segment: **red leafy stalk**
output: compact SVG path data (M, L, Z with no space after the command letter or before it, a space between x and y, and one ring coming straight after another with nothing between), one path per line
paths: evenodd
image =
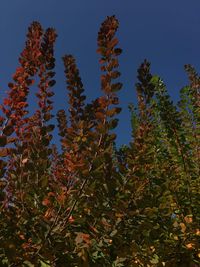
M38 85L39 91L36 95L39 99L38 106L39 104L39 108L32 117L30 117L24 130L23 135L23 139L22 146L27 157L31 158L31 154L37 154L38 161L42 154L43 160L46 154L46 160L48 160L48 156L52 151L48 148L52 135L48 133L54 130L54 125L47 125L47 123L52 117L50 112L53 108L50 98L55 94L51 91L51 87L56 83L52 78L55 74L52 70L54 67L55 58L54 60L54 49L53 49L56 38L56 34L54 29L49 28L46 31L41 42L40 47L40 57L38 61L38 73L40 80ZM36 155L34 159L36 161Z
M57 113L58 125L60 133L62 146L64 152L63 165L67 166L68 172L74 173L74 169L82 169L84 164L84 158L82 153L84 149L83 148L83 140L87 141L86 140L87 134L87 118L84 113L85 107L84 101L86 97L83 94L84 91L83 86L75 60L72 55L64 55L63 59L65 70L68 94L69 100L70 126L67 125L67 121L65 111L61 110Z
M25 48L21 54L19 60L21 66L17 68L16 72L13 76L14 82L8 84L9 88L8 94L8 98L5 99L1 108L6 118L1 117L0 122L0 146L6 146L7 144L15 142L18 139L15 137L9 137L14 131L19 139L24 130L24 126L28 119L23 117L28 113L27 109L28 104L27 102L27 98L29 91L29 87L35 82L32 78L37 72L38 65L41 54L40 49L40 45L43 32L41 25L37 22L33 22L28 30L27 39ZM2 167L0 175L2 177L4 176L6 171L5 166L7 165L7 171L11 170L13 165L13 160L10 159L9 165L5 161L1 160L2 163ZM0 157L5 157L13 154L11 148L4 148L0 150ZM8 192L10 190L7 188ZM9 194L6 195L9 197Z
M83 94L84 90L83 86L75 60L72 55L64 55L63 59L65 70L66 80L68 93L69 103L69 117L70 125L65 128L66 132L65 136L62 140L63 146L65 142L65 148L68 150L72 149L73 151L77 151L79 145L82 138L85 138L87 126L86 127L87 122L86 121L87 119L84 112L85 108L85 104L84 102L86 97ZM63 124L66 117L62 111L58 113L58 120ZM59 127L61 131L61 124Z
M47 29L44 35L43 40L41 44L41 50L40 48L41 54L39 70L39 75L40 81L38 86L40 90L37 94L36 94L39 99L38 106L39 104L40 111L42 118L42 125L46 124L45 122L49 121L52 117L51 113L50 112L53 108L52 104L53 102L49 99L55 94L51 91L51 87L55 85L55 80L52 79L56 73L51 70L53 69L55 65L54 50L54 44L57 36L54 29L48 28L50 29Z
M72 55L64 55L63 59L65 70L66 79L69 99L69 103L70 107L69 109L70 115L71 127L72 127L78 124L76 123L81 120L83 117L84 100L87 98L83 95L84 90L82 82L80 77L78 68L77 68L75 60Z
M67 128L68 130L67 123L67 117L65 111L66 110L59 110L57 113L57 117L59 132L59 134L61 138L61 144L63 151L65 148L65 144L64 146L65 141L67 138Z
M46 123L51 117L50 111L52 110L52 103L49 99L53 94L49 88L56 82L51 78L55 75L51 70L54 66L53 48L56 37L55 31L52 29L48 29L42 37L42 31L38 32L36 31L40 25L35 22L29 30L27 45L29 49L33 46L32 54L29 57L29 50L22 53L23 56L20 60L21 64L26 67L30 65L29 71L31 76L35 75L38 71L40 81L38 86L40 90L37 95L39 99L39 105L40 109L32 116L23 120L22 118L25 113L23 114L19 113L24 109L20 106L20 111L14 101L14 115L20 122L16 121L15 125L17 126L18 132L16 131L20 138L20 142L16 143L16 154L21 154L21 157L16 156L11 159L9 165L16 174L11 176L7 173L7 180L9 181L8 190L15 198L19 200L24 207L25 203L25 199L29 197L29 191L33 189L36 190L37 186L44 187L48 180L46 174L50 165L49 156L51 153L51 149L49 149L49 143L52 137L49 133L54 129L54 125L46 125ZM17 81L21 89L18 93L24 93L26 88L26 96L28 93L28 88L21 86L20 83L24 84L23 80ZM35 171L34 181L30 181L30 170ZM20 67L23 75L24 68ZM12 121L13 123L13 114L11 114ZM11 90L11 101L13 95ZM27 61L24 60L27 55ZM35 32L35 35L30 35ZM33 185L30 187L30 182Z
M121 54L122 50L120 48L116 48L117 43L118 45L118 40L115 36L119 23L115 16L111 16L106 19L102 24L99 32L97 41L98 47L97 51L101 56L100 62L101 66L101 70L105 73L101 75L101 88L105 95L100 98L96 101L96 113L95 113L97 121L99 121L97 128L98 132L99 131L105 134L103 138L103 134L101 139L105 139L107 135L107 131L116 127L117 125L117 119L112 119L108 120L109 117L112 117L120 112L120 108L109 109L109 106L118 104L118 98L115 93L120 90L122 86L120 82L114 83L112 81L120 76L120 72L116 70L119 64L117 57Z
M33 22L31 26L30 26L28 30L26 46L21 55L19 59L21 66L17 68L16 72L13 76L14 82L8 84L10 89L8 92L8 98L4 99L4 103L2 107L2 112L6 115L7 119L7 123L12 125L17 135L20 135L20 131L24 131L23 130L22 126L27 120L22 118L29 112L26 109L28 105L27 100L27 96L29 92L29 86L33 84L34 80L31 77L35 75L38 69L38 66L41 54L40 47L41 40L43 32L41 25L37 22Z
M121 87L121 83L112 84L112 80L119 77L120 73L115 70L118 65L117 56L121 53L121 49L114 48L118 42L114 37L114 36L118 27L118 22L113 15L113 17L108 17L106 21L103 23L98 36L98 43L99 49L97 50L102 56L100 63L104 65L100 68L107 74L102 75L102 89L105 94L106 95L99 98L89 105L84 108L84 103L85 97L81 95L83 91L83 86L79 76L79 72L76 67L75 62L72 56L64 56L65 71L67 79L69 93L70 115L71 127L67 129L67 139L66 144L68 148L68 153L65 154L65 162L68 161L68 166L71 166L73 172L76 170L80 170L82 175L84 173L88 175L83 181L77 194L78 196L74 202L70 210L67 219L71 216L80 198L91 175L90 173L95 167L91 163L92 159L96 159L98 155L100 156L102 152L104 153L105 140L108 139L108 131L113 125L114 121L112 120L108 121L107 118L119 113L120 109L117 108L109 110L109 105L118 104L118 99L114 91L118 91ZM62 121L64 120L63 112L59 114L60 126ZM85 140L88 140L88 135L90 142L83 146Z
M154 94L154 86L151 82L152 76L150 72L150 63L146 60L144 60L144 61L141 65L138 70L138 76L139 83L136 84L137 95L138 99L138 105L140 113L140 115L144 120L151 114L148 114L148 105Z

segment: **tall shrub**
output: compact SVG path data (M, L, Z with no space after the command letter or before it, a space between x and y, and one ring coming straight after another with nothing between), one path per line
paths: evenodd
M114 132L118 122L117 116L120 112L118 92L123 86L118 80L120 76L118 56L123 52L118 46L118 40L115 36L120 22L113 16L106 18L100 28L97 41L101 76L101 85L102 95L88 104L84 92L84 88L75 59L72 55L65 55L63 59L68 97L68 108L55 112L52 101L55 71L54 45L57 37L54 29L50 28L45 31L38 22L33 22L28 30L27 41L19 59L19 65L10 83L7 97L2 101L0 121L0 202L0 266L63 266L104 267L141 266L199 266L200 260L199 240L200 236L200 123L200 78L191 65L185 66L189 79L189 85L180 90L180 100L176 105L171 101L164 83L157 75L151 74L150 64L146 59L138 69L138 81L136 87L138 105L130 104L132 135L130 143L117 149L115 143L116 134ZM30 90L37 88L37 110L30 116L28 98ZM61 146L53 144L52 138L55 125L50 120L56 115Z

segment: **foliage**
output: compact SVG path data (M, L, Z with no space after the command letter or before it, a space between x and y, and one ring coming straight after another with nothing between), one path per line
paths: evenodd
M51 142L55 125L50 122L53 116L52 88L55 84L54 75L55 60L54 56L55 30L51 28L44 31L38 22L33 22L28 30L26 45L19 59L19 65L9 86L8 97L4 99L1 106L0 129L0 199L1 203L0 214L0 266L94 266L98 267L149 266L155 267L166 266L199 266L200 260L199 240L200 236L200 93L200 78L191 65L185 66L189 79L189 85L180 90L180 100L176 106L172 103L162 79L150 73L150 64L146 59L138 69L138 81L136 87L138 106L130 105L132 129L132 139L130 144L117 149L115 145L115 129L118 121L116 115L121 111L117 94L123 85L117 80L120 76L118 57L122 51L118 46L118 40L115 36L119 24L115 16L110 16L102 23L98 36L98 52L100 56L101 82L102 96L87 104L83 85L74 57L68 54L63 57L68 95L69 109L57 111L57 118L61 149ZM31 116L28 110L28 96L32 85L37 82L38 109Z

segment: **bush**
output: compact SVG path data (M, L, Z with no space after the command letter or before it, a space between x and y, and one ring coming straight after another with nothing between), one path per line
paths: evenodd
M54 56L55 30L51 28L44 31L38 22L33 22L28 30L26 45L19 59L19 65L9 86L8 95L1 106L0 129L0 182L1 190L0 199L1 203L0 216L0 266L76 266L91 267L153 266L199 266L200 260L199 240L200 236L200 90L200 78L190 65L185 66L189 79L189 85L180 90L180 101L174 106L160 77L151 74L149 61L145 60L138 69L138 82L136 86L138 106L130 105L132 129L132 139L129 145L116 148L114 130L118 121L116 117L121 110L118 104L117 92L121 89L122 83L114 80L120 77L118 57L122 51L117 45L118 41L115 35L119 24L115 16L110 16L102 24L97 38L100 58L102 96L87 104L83 86L74 57L70 55L63 56L68 94L69 106L68 112L60 109L57 113L57 118L61 147L52 144L52 136L55 125L50 122L53 117L53 102L51 98L54 94L52 88L55 84L54 75L55 60ZM37 87L38 108L32 116L29 112L27 98L31 87L39 79Z

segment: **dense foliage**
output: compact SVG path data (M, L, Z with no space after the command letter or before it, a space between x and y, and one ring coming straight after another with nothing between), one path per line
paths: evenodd
M149 62L145 60L138 69L138 81L136 87L138 106L130 105L132 129L132 139L129 145L117 149L115 145L116 136L113 130L117 125L116 115L120 112L117 93L123 85L117 80L120 76L118 57L122 51L117 45L119 40L115 37L119 21L112 15L102 23L98 36L98 51L100 58L102 96L87 104L83 86L75 60L72 55L65 55L63 59L67 86L69 109L57 111L57 118L61 147L52 144L52 134L55 127L52 123L53 113L52 88L55 84L54 75L55 60L54 56L55 30L51 28L44 31L38 22L33 22L28 31L26 45L19 59L19 65L9 86L8 95L2 102L0 121L0 205L0 266L59 266L107 267L150 266L154 267L167 266L199 266L200 262L200 85L200 78L191 65L185 66L189 79L189 85L180 90L180 100L176 106L171 101L164 83L158 76L151 74ZM32 116L28 110L28 98L30 87L38 82L36 95L38 107Z

